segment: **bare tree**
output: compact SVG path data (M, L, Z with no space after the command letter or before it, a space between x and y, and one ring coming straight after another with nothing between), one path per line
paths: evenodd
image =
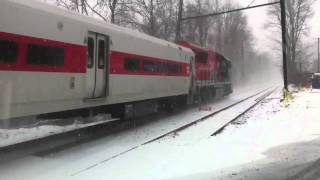
M157 22L155 14L156 3L160 2L158 1L160 0L135 0L135 2L131 9L138 17L134 23L137 25L139 25L141 30L150 35L155 36L156 36L156 30ZM139 18L141 18L143 22L139 22Z
M111 12L111 23L115 23L115 14L117 6L118 0L108 0L110 12Z
M105 20L109 18L111 23L118 24L120 24L120 20L123 15L127 16L127 11L129 11L129 4L132 4L132 0L96 0L98 5L98 8L97 8L99 11L95 13L99 15L97 16L104 16Z
M189 40L197 43L203 46L207 46L207 42L209 33L209 30L212 25L211 22L211 18L201 18L199 19L189 20L184 23L185 32L185 38ZM212 8L212 4L207 0L206 1L200 0L196 0L195 3L189 4L186 7L185 16L194 16L206 14L210 12Z
M157 31L158 37L163 39L170 40L175 40L175 34L177 29L179 9L179 1L175 0L167 0L165 1L158 1L160 2L156 4L156 14L155 14L157 18Z
M299 48L302 47L301 41L302 35L306 33L308 29L307 21L313 14L311 6L315 0L285 0L286 6L286 14L287 22L286 27L287 27L286 31L287 45L288 60L289 72L294 72L297 70L296 61L299 54L303 49ZM268 11L269 16L273 17L273 21L269 22L267 26L271 28L275 28L280 31L281 25L281 15L280 17L281 10L279 5L273 5ZM276 41L280 46L281 41L277 40Z
M176 35L175 40L177 41L181 40L181 33L182 23L182 19L184 8L184 2L183 0L179 0L178 8L177 17L176 31Z
M119 19L121 19L120 15L121 16L126 14L124 13L128 11L128 7L127 4L132 2L132 0L54 0L56 1L56 5L60 6L72 11L91 16L97 16L106 22L117 23L119 24L120 21L117 21L117 15L119 15Z
M215 46L218 52L221 52L222 50L222 38L221 40L222 32L222 27L223 23L222 20L222 16L218 16L217 18L216 16L215 23L216 37L215 42L216 40ZM221 2L220 4L219 0L216 0L212 3L214 3L215 12L219 12L221 9Z
M56 0L56 4L59 6L61 6L69 10L74 11L79 13L88 15L87 4L86 0Z
M130 6L130 18L128 18L127 23L132 25L134 27L147 34L164 39L169 40L174 40L174 35L176 28L178 8L178 0L165 0L167 1L159 0L132 0L132 2L129 6Z

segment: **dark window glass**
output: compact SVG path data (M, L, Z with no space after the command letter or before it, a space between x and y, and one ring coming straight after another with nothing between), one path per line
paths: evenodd
M146 72L158 72L158 68L156 63L151 61L144 61L143 64L143 70Z
M206 64L207 63L208 53L204 52L200 52L196 54L196 61L199 63Z
M88 68L92 68L94 64L94 48L95 44L94 43L94 39L90 37L88 39L88 55L87 64Z
M99 44L98 57L98 67L101 69L103 69L105 65L106 57L106 51L105 44L105 40L99 40Z
M181 65L177 64L169 64L168 67L169 72L174 73L178 73L182 72L182 68Z
M226 61L221 61L220 64L220 69L225 71L225 70L229 69L226 67L228 67Z
M17 62L18 52L18 44L16 42L2 39L0 39L0 64L13 64Z
M160 63L158 64L159 68L159 72L167 72L167 67L166 63Z
M27 64L40 65L59 66L63 66L64 64L64 49L59 47L47 46L31 44L29 46L28 44L27 55Z
M140 60L135 58L126 58L124 64L125 71L126 70L135 71L139 71L140 69Z

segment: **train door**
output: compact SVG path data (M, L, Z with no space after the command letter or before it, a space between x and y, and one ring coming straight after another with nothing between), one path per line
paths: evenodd
M88 46L87 69L86 95L88 99L103 98L107 96L108 92L108 77L109 71L108 73L109 65L109 37L101 34L95 33L90 32L88 36L87 45Z

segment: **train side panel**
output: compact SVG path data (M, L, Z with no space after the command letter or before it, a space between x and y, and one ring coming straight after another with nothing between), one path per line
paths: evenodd
M4 0L0 2L0 40L14 42L18 47L17 62L11 63L0 62L0 88L4 90L0 95L0 119L4 119L25 116L76 109L145 100L150 99L188 94L190 86L190 61L194 56L191 50L186 49L165 41L154 38L132 31L85 17L37 2L29 1ZM107 87L108 94L102 99L95 101L88 101L86 89L88 84L92 84L92 79L88 79L87 73L88 69L87 55L88 51L87 45L89 32L101 34L110 38L109 50L106 56L107 72ZM37 64L36 52L33 64L29 63L30 49L40 53L39 48L45 51L57 50L57 52L63 52L64 63L44 65ZM162 62L168 67L171 63L177 70L163 72L145 67L144 61L150 61L155 63ZM123 69L126 58L138 58L139 58L140 72L134 72ZM120 58L113 57L120 53L126 54Z

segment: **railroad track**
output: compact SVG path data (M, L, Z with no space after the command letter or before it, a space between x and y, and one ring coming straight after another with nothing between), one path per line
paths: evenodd
M215 115L222 112L223 111L225 111L247 100L262 93L266 91L271 88L269 88L264 90L263 90L255 94L245 98L237 102L216 111L198 119L192 122L180 127L173 130L169 132L155 138L142 144L143 145L145 145L151 143L160 139L171 134L177 133L186 129L196 124L206 120ZM239 115L236 119L244 114L252 108L250 107L247 111ZM275 89L273 91L269 92L265 93L269 95L275 90ZM265 97L263 96L264 98L263 98L258 102L257 103L261 102ZM260 98L259 96L258 100Z
M278 89L278 87L275 88L265 93L261 96L256 99L254 104L252 105L244 111L232 119L227 123L217 130L211 134L211 136L215 136L219 134L229 125L235 121L240 117L247 113L249 111L256 106L267 97L272 94L272 93Z
M40 156L44 156L51 153L58 152L65 149L84 143L89 142L97 138L94 138L100 135L99 133L95 134L93 138L92 135L82 135L79 137L83 130L76 131L64 134L56 135L52 139L52 137L40 139L30 142L23 143L0 149L0 155L0 161L7 160L2 158L3 157L10 159L10 153L14 154L13 157L17 159L15 150L19 150L23 152L19 154L22 157L29 154ZM206 120L215 115L223 111L225 111L249 99L262 94L261 99L258 103L268 95L266 94L271 94L270 87L252 95L248 97L242 99L225 107L193 121L161 135L153 138L142 143L129 147L125 150L115 154L84 169L73 174L74 175L78 174L82 172L95 167L101 164L123 155L133 150L151 143L167 136L171 134L179 132L184 130L196 124ZM33 150L28 150L29 148ZM104 136L107 134L103 134ZM49 142L52 140L53 142ZM36 147L36 149L32 148Z
M154 138L143 143L141 143L117 154L107 158L90 166L75 173L71 175L74 176L83 172L89 170L93 168L109 161L125 154L136 149L156 141L161 139L172 134L174 134L187 129L188 128L196 124L209 119L211 117L217 114L227 110L235 106L240 104L245 101L261 94L263 94L255 100L257 102L252 106L251 106L245 111L240 114L235 118L234 118L227 123L221 128L214 132L213 135L217 132L222 132L223 129L232 122L247 112L264 99L275 91L278 88L267 88L241 100L236 102L216 111L209 114L196 120L186 124L168 132Z

